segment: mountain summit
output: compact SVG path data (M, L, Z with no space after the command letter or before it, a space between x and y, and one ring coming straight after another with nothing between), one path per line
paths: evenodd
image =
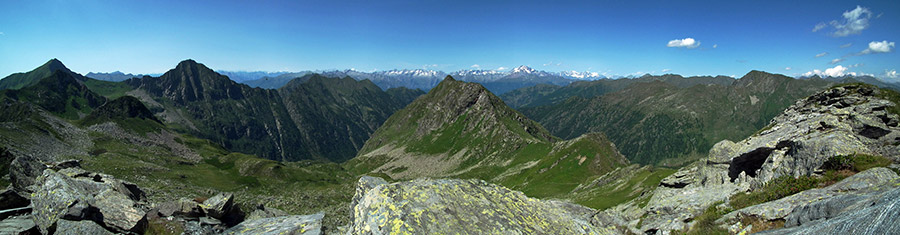
M479 178L523 190L526 194L543 196L558 195L568 192L588 179L629 163L602 134L588 134L572 140L562 141L548 133L542 126L509 107L495 95L479 84L458 81L448 76L432 90L390 117L372 136L360 151L357 157L347 163L354 172L385 174L394 179L409 179L421 177L448 177Z
M19 89L37 84L42 79L51 75L58 70L68 74L76 75L77 79L82 81L86 79L80 75L76 74L67 68L62 62L55 58L42 65L26 73L14 73L0 80L0 90L5 89Z

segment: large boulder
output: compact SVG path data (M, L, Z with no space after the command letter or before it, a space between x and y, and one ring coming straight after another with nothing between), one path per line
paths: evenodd
M87 234L98 235L111 235L115 233L110 232L98 224L88 220L76 221L62 220L58 220L56 230L54 234L61 235L83 235Z
M33 155L22 154L15 157L15 159L10 163L9 172L10 179L12 186L15 190L15 191L22 192L23 196L30 196L31 191L32 192L36 190L31 186L33 186L37 177L41 176L44 170L48 167Z
M87 172L79 168L67 168L61 169L52 167L44 170L43 174L36 180L38 187L32 196L33 218L41 232L47 234L57 225L59 220L63 219L76 221L89 220L97 223L112 231L121 233L140 232L144 229L146 222L146 202L142 191L134 185L103 174Z
M175 201L171 201L165 202L159 205L156 209L159 217L168 217L170 216L195 218L203 215L203 211L201 209L200 204L193 200L184 198Z
M322 220L324 217L324 213L309 215L302 215L286 216L258 219L245 221L225 231L224 234L276 234L317 235L322 234Z
M844 211L832 216L815 220L804 221L802 225L763 232L758 234L894 234L900 231L900 212L900 187L895 187L885 192L873 195L865 199L855 198L849 201L844 198L836 198L829 203L825 202L812 206L821 206L826 211ZM833 210L828 207L843 207L844 209ZM804 208L808 212L810 208Z
M377 185L364 194L353 209L353 220L349 232L353 234L392 234L396 233L413 234L456 233L487 234L615 234L621 231L612 231L592 221L591 216L595 211L591 209L567 203L546 201L527 197L523 193L478 180L438 179L420 179L411 181Z
M204 201L200 206L206 215L214 218L221 219L231 210L234 203L233 200L233 193L220 193Z
M900 177L894 172L886 168L873 168L850 177L825 188L808 190L773 201L752 206L735 211L723 216L718 222L729 226L732 231L739 231L744 229L746 225L740 224L742 218L753 218L764 222L785 221L785 226L794 226L814 220L829 218L842 212L849 207L873 195L880 194L897 186L893 185L900 182Z

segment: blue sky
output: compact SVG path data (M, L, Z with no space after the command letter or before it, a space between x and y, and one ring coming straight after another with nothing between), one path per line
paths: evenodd
M356 69L361 71L424 68L448 71L477 68L486 69L508 68L523 65L546 71L587 70L612 75L676 73L686 75L742 75L753 69L796 76L805 73L834 74L856 73L896 78L900 60L893 43L900 40L900 1L884 1L579 1L283 1L22 1L0 0L0 76L32 69L52 58L58 58L77 73L97 72L160 73L174 67L180 60L192 58L214 69L229 70L293 71L323 69Z

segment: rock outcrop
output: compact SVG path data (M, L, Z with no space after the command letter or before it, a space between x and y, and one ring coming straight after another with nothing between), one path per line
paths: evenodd
M900 223L896 223L900 218L900 181L895 183L894 187L883 192L864 195L848 195L817 202L794 210L786 223L786 228L763 232L759 234L892 234L900 230Z
M900 183L900 177L894 172L886 168L874 168L857 174L825 188L807 190L781 199L744 208L725 215L716 222L727 225L735 232L748 226L741 224L741 218L753 218L763 221L785 221L785 227L791 227L809 223L816 220L832 218L848 210L855 210L867 207L867 199L893 189Z
M288 234L317 235L322 234L322 225L323 213L317 213L319 214L307 215L283 216L278 217L266 218L245 221L225 231L224 234Z
M696 222L692 220L708 207L727 201L732 195L756 189L777 178L784 176L796 177L821 174L823 165L830 157L846 155L862 154L886 157L896 162L900 153L896 147L900 140L899 115L888 111L897 104L884 98L887 92L868 85L845 85L832 88L798 101L780 115L773 119L770 125L757 134L736 143L726 140L714 145L707 158L683 168L676 173L664 179L642 211L641 226L632 232L664 232L688 229ZM631 213L621 217L628 224L641 219L638 215ZM782 219L788 211L768 217ZM634 210L626 208L614 208L620 212ZM613 210L606 214L623 215ZM890 170L882 169L873 172L883 173ZM825 193L828 189L808 193Z
M116 179L108 175L88 172L74 166L68 168L58 169L65 165L58 164L55 166L45 170L41 176L37 178L36 182L39 187L32 195L33 219L42 233L47 234L57 228L59 220L70 220L74 221L89 220L94 222L109 230L120 233L137 232L142 232L146 223L145 214L148 209L144 193L136 185Z
M452 231L460 233L481 234L615 234L621 232L611 230L590 219L595 210L577 205L562 202L546 201L527 197L522 193L478 180L440 179L423 179L387 184L369 184L378 181L371 178L363 178L361 182L364 188L375 185L365 192L353 209L353 220L349 230L349 234L427 234Z

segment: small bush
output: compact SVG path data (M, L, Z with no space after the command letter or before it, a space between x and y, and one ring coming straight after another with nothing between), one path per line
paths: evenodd
M170 221L165 219L160 218L156 218L148 221L147 230L146 228L145 234L162 235L169 235L182 234L185 230L183 222L174 221Z
M734 209L739 209L758 204L775 200L801 192L810 189L818 187L821 182L819 179L809 176L803 176L798 178L794 178L790 176L782 176L769 182L764 186L748 194L736 194L730 198L730 204Z
M97 156L99 155L107 152L107 150L102 148L99 148L97 149L92 150L88 153L92 156Z
M730 234L727 230L720 227L715 223L715 221L731 211L719 209L716 206L723 203L721 202L714 204L710 206L701 214L695 217L694 220L696 221L694 225L687 232L681 233L676 232L675 234L699 235L718 234Z

